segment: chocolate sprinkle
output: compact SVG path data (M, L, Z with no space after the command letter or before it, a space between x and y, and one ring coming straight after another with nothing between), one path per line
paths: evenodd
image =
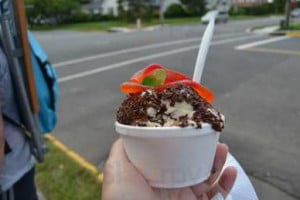
M207 123L211 124L213 129L219 132L223 131L224 125L221 113L215 110L212 106L196 93L192 87L180 84L173 86L167 88L162 91L148 90L142 93L129 94L125 100L121 104L117 112L117 121L122 124L128 125L139 126L147 126L148 122L154 123L158 126L164 126L167 118L174 120L172 126L178 126L182 127L193 126L196 128L201 128L203 123ZM184 102L192 106L194 112L190 120L187 114L186 114L177 118L172 117L167 111L167 106L162 102L170 102L169 106L174 107L176 103L182 103ZM147 110L151 109L155 111L155 116L148 115ZM192 121L193 123L189 122Z

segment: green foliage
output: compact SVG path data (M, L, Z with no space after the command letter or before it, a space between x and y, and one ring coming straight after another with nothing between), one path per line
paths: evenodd
M286 0L274 0L273 4L274 6L274 12L277 13L284 13L285 11L285 6Z
M125 0L119 0L117 1L118 7L118 15L119 19L123 21L127 21L127 11L125 10L126 2Z
M144 0L124 0L126 1L128 6L127 15L127 19L129 22L133 22L137 19L139 18L143 20L144 19L145 11L146 11L145 8L146 8Z
M249 7L245 7L237 8L232 7L229 12L230 15L257 15L257 16L261 15L276 14L280 14L284 13L284 9L285 1L283 0L276 0L272 3L267 3L259 5Z
M181 4L171 4L167 9L165 13L164 13L167 18L172 18L185 17L187 15L184 9Z
M80 4L85 4L90 3L94 0L79 0Z
M158 19L159 17L159 13L158 9L157 9L153 6L151 5L149 5L145 7L144 20L146 22L151 22L153 18L154 19Z
M45 1L37 0L25 0L25 4L32 5L27 11L28 20L30 24L58 24L63 22L70 17L71 14L79 9L80 5L80 1L78 0L49 0Z
M159 14L158 9L152 5L149 1L143 0L119 0L117 1L118 5L119 19L123 21L126 21L130 23L135 23L138 18L142 20L142 21L151 22L153 18L158 18Z
M116 20L116 17L114 15L110 15L94 14L90 14L82 12L75 12L77 13L73 13L69 19L64 22L67 23L75 23L92 22L97 22L109 20L110 21Z
M204 0L180 0L182 4L186 6L186 12L191 16L200 16L204 15L206 11L206 6L205 8L206 1Z

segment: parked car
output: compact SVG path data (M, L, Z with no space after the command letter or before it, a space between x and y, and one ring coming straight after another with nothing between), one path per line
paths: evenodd
M228 21L229 15L228 17L228 12L224 11L219 11L217 16L216 19L217 24L218 22L227 23Z
M216 23L221 23L219 22L226 23L228 20L228 13L225 11L221 11L213 10L208 12L201 18L201 22L205 24L208 23L211 17L215 16Z
M297 18L295 17L300 17L300 8L296 8L292 10L291 13L291 17Z

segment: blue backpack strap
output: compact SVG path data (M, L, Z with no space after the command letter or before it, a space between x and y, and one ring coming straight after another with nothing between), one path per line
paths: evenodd
M28 30L28 37L30 45L32 56L31 54L32 60L32 64L35 78L35 82L39 104L40 109L39 113L39 117L40 129L42 133L48 133L52 131L56 124L57 120L56 112L57 108L58 96L58 88L57 77L54 69L49 62L46 54L31 33Z

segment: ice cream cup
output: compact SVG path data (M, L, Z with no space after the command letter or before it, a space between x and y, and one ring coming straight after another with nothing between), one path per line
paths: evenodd
M115 124L116 130L120 135L123 140L125 149L129 159L133 164L144 176L151 186L161 188L177 188L195 185L206 180L210 175L218 141L220 133L211 128L211 125L205 123L200 130L193 127L188 127L184 128L178 127L143 127L124 125L117 122Z

